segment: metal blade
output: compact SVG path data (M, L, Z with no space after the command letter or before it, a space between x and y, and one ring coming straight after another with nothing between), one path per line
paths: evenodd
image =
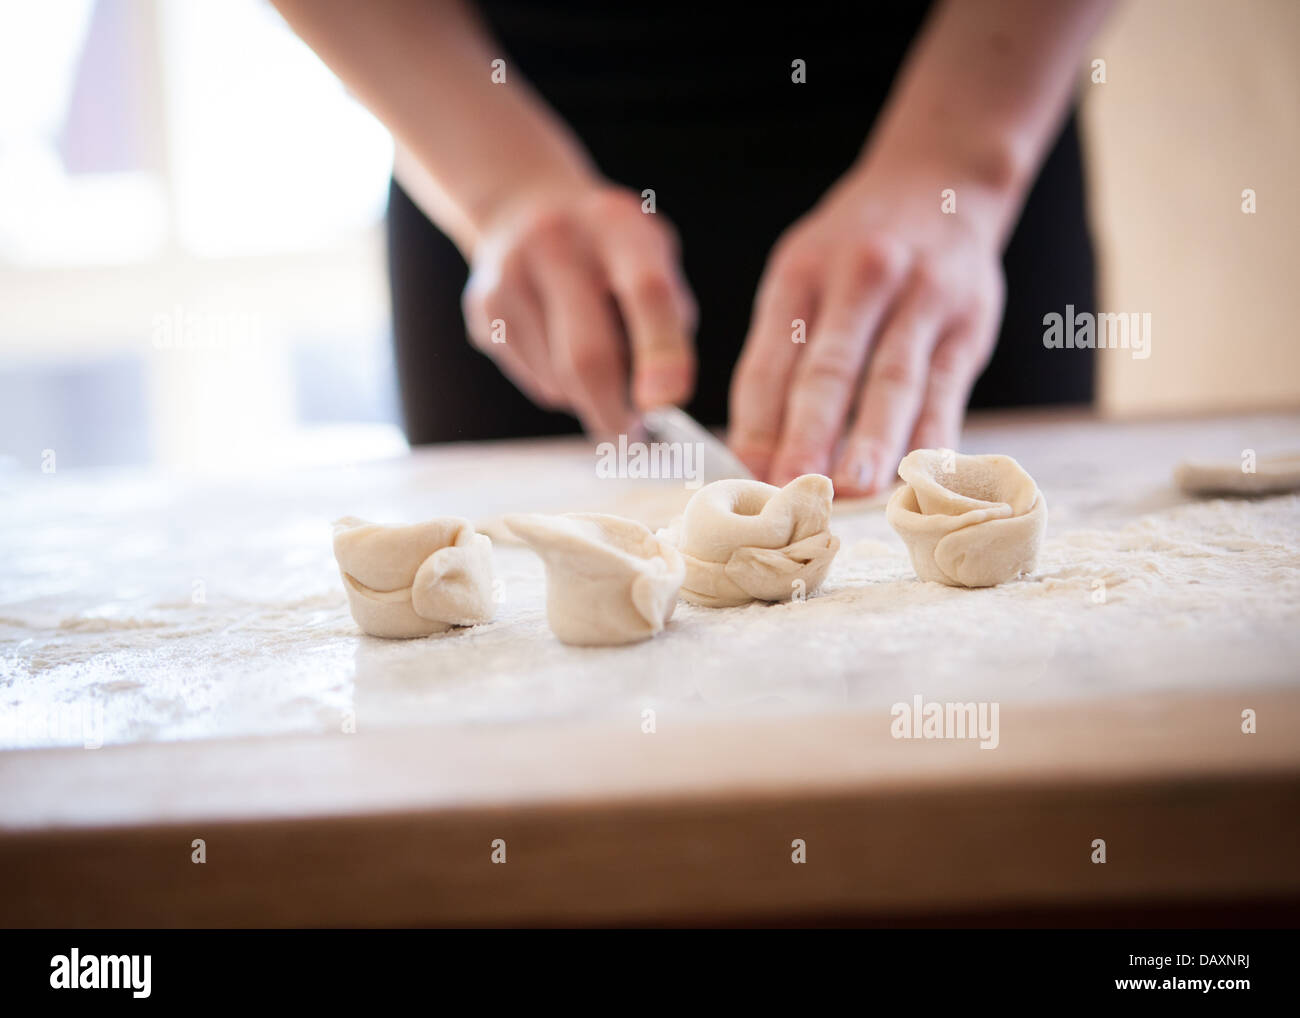
M642 416L641 423L653 440L662 442L699 444L703 449L703 475L706 483L721 479L734 478L752 479L752 475L740 460L716 437L687 413L677 407L666 405L645 412Z

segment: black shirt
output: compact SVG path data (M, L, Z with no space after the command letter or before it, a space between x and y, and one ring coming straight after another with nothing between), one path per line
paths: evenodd
M681 234L685 273L699 302L699 382L690 410L705 423L724 424L730 377L748 327L753 296L769 253L780 234L811 207L857 157L930 6L926 3L832 4L812 0L770 9L656 2L652 4L493 2L479 4L512 73L521 73L576 131L605 176L636 191L654 188L658 208ZM458 305L467 271L459 255L394 183L389 212L389 251L396 347L408 436L414 443L574 431L574 419L533 408L466 339ZM1093 273L1076 124L1071 116L1043 168L1006 252L1007 307L997 349L971 400L977 406L1089 401L1093 392L1090 351L1047 350L1042 345L1043 315L1072 304L1080 310L1093 307ZM792 81L794 60L804 60L805 82Z

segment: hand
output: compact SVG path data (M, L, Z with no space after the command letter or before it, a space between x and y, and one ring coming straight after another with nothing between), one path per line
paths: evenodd
M917 447L956 447L969 391L992 351L1002 310L1004 288L997 221L977 199L950 215L941 212L941 191L953 186L961 203L961 186L914 166L858 172L843 179L812 211L785 233L772 253L757 294L754 317L731 385L731 446L756 475L781 486L802 473L828 473L840 494L867 495L891 484L901 455ZM806 322L805 341L797 342L793 321Z
M471 274L462 299L467 329L476 346L494 359L509 378L538 405L575 411L589 433L617 433L628 429L632 403L639 409L685 402L694 388L696 304L681 271L675 232L661 215L642 213L640 196L620 188L586 181L553 186L518 197L484 225L474 246Z

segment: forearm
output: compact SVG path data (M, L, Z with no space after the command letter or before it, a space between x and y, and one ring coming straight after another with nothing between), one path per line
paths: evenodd
M1068 106L1084 48L1110 7L1113 0L945 0L933 14L903 70L857 169L863 171L901 172L937 186L956 189L959 209L982 219L1004 244Z
M468 255L484 225L525 191L567 187L597 176L581 145L564 124L526 84L515 67L507 65L506 84L492 82L492 61L505 56L491 39L477 15L458 0L272 0L286 20L367 107L389 128L399 149L399 172L419 203Z

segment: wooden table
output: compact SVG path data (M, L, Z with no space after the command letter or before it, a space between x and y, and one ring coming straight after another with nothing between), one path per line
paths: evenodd
M1168 480L1178 457L1280 451L1300 439L1297 415L1113 424L1073 414L1020 414L974 420L964 449L1012 453L1036 476L1052 508L1047 547L1035 578L987 592L920 588L879 511L835 519L844 546L823 592L805 603L717 612L682 607L661 637L636 647L588 650L560 646L544 626L541 567L524 548L495 550L505 593L498 622L443 638L390 644L356 634L329 553L328 520L345 512L399 521L449 512L480 518L510 509L626 506L629 488L595 478L590 447L575 440L450 447L354 468L213 480L133 474L6 478L0 518L0 676L5 694L0 759L0 920L11 926L912 922L1165 909L1293 909L1300 898L1300 586L1300 498L1190 504ZM969 739L895 739L890 708L919 694L927 701L997 703L1001 722L996 750ZM1242 711L1254 711L1256 734L1242 733Z

